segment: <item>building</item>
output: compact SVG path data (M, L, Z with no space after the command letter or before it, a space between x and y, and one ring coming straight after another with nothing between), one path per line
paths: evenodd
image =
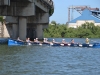
M90 22L94 23L95 26L98 26L96 25L100 26L100 15L99 17L100 11L96 10L90 10L87 8L85 8L82 12L81 16L78 17L68 22L68 27L76 28L87 22L92 23Z

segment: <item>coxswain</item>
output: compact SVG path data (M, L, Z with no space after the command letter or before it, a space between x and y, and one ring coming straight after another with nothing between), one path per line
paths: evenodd
M89 45L89 41L90 41L87 37L85 41L87 45L88 43Z

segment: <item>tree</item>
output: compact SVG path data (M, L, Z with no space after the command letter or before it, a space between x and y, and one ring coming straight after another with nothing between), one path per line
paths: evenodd
M51 25L55 25L56 27L56 21L51 21Z
M54 21L51 22L51 23L56 25L57 26L49 25L48 29L45 29L44 32L44 36L47 37L57 37L55 38L59 37L70 38L87 38L85 37L92 38L100 38L100 26L95 26L94 23L90 23L86 22L87 23L81 24L83 25L77 28L68 28L67 25L61 24L59 24Z
M0 16L0 22L3 22L3 16Z

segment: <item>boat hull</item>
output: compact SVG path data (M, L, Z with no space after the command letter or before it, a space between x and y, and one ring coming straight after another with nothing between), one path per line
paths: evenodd
M24 42L15 40L9 39L8 42L8 46L13 46L20 45L18 46L23 45L24 45Z
M83 42L82 47L93 47L93 44L88 44L84 43Z
M93 46L93 48L100 48L100 43L94 43Z
M71 47L82 47L95 48L100 48L100 43L86 44L85 43L81 44L68 44L54 43L43 43L31 42L27 43L29 42L25 42L16 40L9 39L8 42L8 46L15 46L28 45L43 45L56 46L61 46L68 47L66 46Z

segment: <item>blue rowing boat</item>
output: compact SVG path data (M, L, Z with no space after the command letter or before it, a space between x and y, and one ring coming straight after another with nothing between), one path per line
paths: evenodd
M15 46L28 45L43 45L56 46L62 46L67 47L65 46L74 47L82 47L95 48L100 48L100 43L96 43L88 44L84 43L82 44L74 43L76 44L72 43L73 44L69 43L64 44L60 43L51 43L53 42L49 43L45 43L44 42L42 43L41 43L37 42L39 43L35 42L25 42L11 39L8 39L8 46Z
M40 43L34 42L27 42L15 40L12 39L8 39L8 46L16 46L29 45L42 45Z
M8 46L18 46L26 44L25 43L21 41L16 40L8 39Z
M100 43L94 43L93 46L93 48L100 48Z

